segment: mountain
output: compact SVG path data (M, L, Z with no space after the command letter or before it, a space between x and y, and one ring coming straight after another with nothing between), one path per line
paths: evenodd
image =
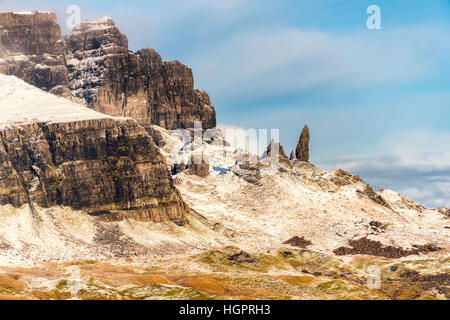
M272 248L276 249L284 242L295 236L302 237L313 243L308 248L328 255L333 254L337 248L350 246L351 240L368 239L372 241L380 241L383 245L409 249L430 244L437 247L448 248L450 236L448 219L440 210L427 208L410 199L390 190L381 190L376 192L358 176L342 170L331 172L324 171L308 162L297 160L289 161L280 147L278 166L273 166L270 156L252 165L246 163L236 164L240 151L229 147L221 148L222 142L216 140L215 144L203 143L202 149L205 159L210 165L210 174L205 178L193 176L184 171L174 176L176 185L191 208L208 220L211 225L218 224L232 235L232 242L239 247L249 251L260 251ZM180 164L190 157L192 141L181 138L175 133L156 127L165 141L161 151L170 164ZM380 249L375 255L390 256ZM369 246L366 253L372 254Z
M361 177L339 169L333 172L324 171L309 162L309 128L304 126L295 155L288 158L282 146L273 140L261 158L231 145L226 133L217 128L215 112L207 93L195 89L191 70L177 61L164 62L154 49L130 52L126 38L108 17L85 23L63 38L54 14L46 12L0 13L0 298L55 299L450 299L450 274L449 259L450 237L449 210L428 208L392 190L374 190ZM192 127L195 120L203 120L204 139L191 141L193 130L176 130ZM198 164L189 163L198 153L204 157Z
M39 88L75 100L83 102L92 109L109 115L131 117L144 127L155 124L168 129L185 128L192 128L195 121L203 121L203 129L213 128L216 124L216 114L207 92L194 89L194 80L192 70L178 61L163 62L158 53L152 49L146 49L133 53L128 48L128 40L115 25L114 21L106 17L93 22L83 22L80 27L67 36L63 37L54 13L42 12L29 12L25 13L0 13L0 73L14 75Z

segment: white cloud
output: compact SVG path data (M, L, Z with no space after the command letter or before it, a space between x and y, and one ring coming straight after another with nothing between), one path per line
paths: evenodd
M351 89L363 87L386 86L399 83L406 83L435 71L439 62L450 52L450 35L438 29L426 27L395 28L388 31L345 33L336 33L292 28L262 29L246 31L222 40L220 44L203 48L192 57L190 63L196 66L197 77L210 87L219 88L228 95L237 95L257 92L263 95L305 91L330 87L344 89Z
M364 180L378 188L392 189L418 201L427 206L434 207L450 206L450 133L421 130L412 130L391 135L380 142L389 153L369 156L343 156L337 159L324 161L319 164L328 170L339 168L361 175Z
M395 134L388 137L381 142L385 149L391 150L397 153L413 153L418 151L416 150L425 151L428 153L439 153L450 149L450 133L440 133L421 129L423 130L412 130ZM441 158L437 159L433 162L450 165L450 158ZM417 158L413 161L419 161ZM433 157L431 154L429 157Z
M359 174L364 180L378 188L392 189L398 192L416 200L427 206L434 207L450 206L450 152L443 152L439 153L428 153L405 154L397 153L367 157L347 157L339 159L332 164L333 161L322 164L329 169L336 168L342 168L351 172Z
M276 141L279 141L279 129L278 131L278 135L272 136L272 131L266 129L248 128L244 128L237 126L233 125L221 124L216 125L222 132L224 136L226 141L235 149L240 149L245 150L250 153L255 155L262 156L270 142L272 138Z

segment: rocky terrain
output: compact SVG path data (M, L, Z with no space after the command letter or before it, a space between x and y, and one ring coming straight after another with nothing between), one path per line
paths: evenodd
M393 191L387 190L372 192L360 177L341 170L329 174L309 163L296 160L273 167L269 156L256 164L237 164L231 159L222 158L224 149L217 144L202 143L203 152L209 163L209 175L197 176L185 169L174 176L175 184L191 208L191 214L185 215L188 222L182 228L169 221L159 223L129 219L118 221L106 221L69 207L36 208L40 223L34 222L27 208L2 207L0 211L2 242L0 293L6 298L52 299L450 299L449 220L440 210L427 208ZM189 156L189 141L173 132L154 126L164 144L160 152L167 157L167 169ZM380 279L380 287L368 287L368 281L375 273ZM242 152L226 145L225 150L238 155ZM30 231L17 234L17 228Z
M154 49L145 49L134 53L128 49L128 40L115 25L114 21L106 17L93 22L84 22L70 34L63 37L54 13L40 12L29 13L0 13L0 73L14 75L39 88L85 104L95 110L109 115L131 117L144 127L149 127L152 123L168 129L185 128L192 128L194 121L201 120L205 129L215 127L216 123L216 114L207 92L194 89L194 81L191 69L177 61L163 62L159 54Z

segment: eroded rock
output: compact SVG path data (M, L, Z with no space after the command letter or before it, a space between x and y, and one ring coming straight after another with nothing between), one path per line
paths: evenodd
M307 125L304 126L306 127L304 127L297 145L296 152L296 158L301 161L308 162L309 160L309 144L310 140L309 129Z

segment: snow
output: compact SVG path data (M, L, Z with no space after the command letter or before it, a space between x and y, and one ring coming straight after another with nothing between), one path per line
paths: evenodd
M108 16L105 16L95 21L96 23L101 24L105 24L113 22L113 19L112 18Z
M413 245L432 243L445 248L450 246L450 230L445 228L448 223L444 215L433 209L428 209L413 201L393 191L386 190L380 193L388 202L392 209L381 206L361 194L367 186L362 182L356 182L343 186L338 186L332 182L335 175L308 164L294 161L293 168L284 167L286 172L281 172L267 163L260 166L261 174L261 185L257 186L246 182L228 169L233 167L235 163L223 157L223 148L203 142L203 153L209 160L211 166L209 178L202 178L183 172L174 177L177 187L181 192L184 200L197 212L208 219L210 224L219 224L232 235L232 244L250 252L260 252L279 248L283 242L294 236L303 236L314 243L310 249L330 255L335 248L348 245L348 240L366 237L386 244L409 248ZM166 143L161 150L171 164L190 158L187 154L192 144L172 132L160 128L159 131ZM387 229L379 232L369 227L370 221L377 221L388 225Z
M48 11L25 11L21 12L13 12L13 14L20 15L32 15L37 13L46 14L50 14L50 12Z
M17 55L13 57L12 57L15 62L22 62L29 61L29 58L27 56L23 55Z
M115 27L115 24L112 18L106 16L94 21L85 21L81 24L79 29L75 29L72 34L76 34L81 32L92 31L96 31L109 29Z
M8 76L0 74L0 128L5 126L25 124L32 122L41 122L45 123L66 122L95 119L108 119L124 120L125 118L114 117L100 113L86 107L82 106L63 98L57 97L28 84L21 80L13 76Z
M84 212L65 207L42 208L35 206L32 212L28 204L20 208L15 208L9 205L0 206L0 246L2 253L0 257L0 266L11 265L33 264L45 261L107 260L112 262L116 250L96 241L97 236L106 230L113 230L117 228L123 237L127 237L138 246L146 246L149 250L148 256L172 255L182 252L187 248L200 248L204 250L211 246L217 246L221 244L214 240L215 236L214 232L194 220L186 227L181 228L171 223L165 223L141 222L133 220L112 223L108 222L102 222ZM166 249L170 246L174 251Z

